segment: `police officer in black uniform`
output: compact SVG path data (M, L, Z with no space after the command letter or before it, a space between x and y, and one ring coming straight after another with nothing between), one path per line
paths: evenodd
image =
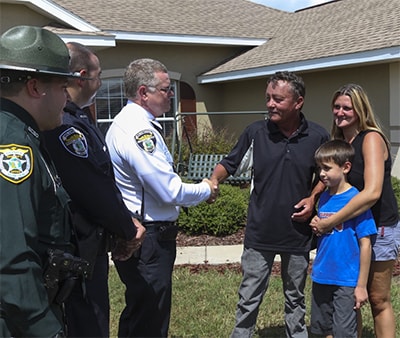
M66 282L58 269L59 257L75 266L72 255L70 215L68 205L69 197L61 185L54 166L43 145L42 138L42 131L54 128L62 123L62 111L67 98L66 87L67 77L80 76L80 74L73 75L69 70L69 53L64 43L58 36L43 28L28 26L16 26L7 31L0 37L0 91L1 95L0 110L0 211L0 337L46 337L63 336L63 326L61 306L63 300L60 293L50 300L62 288L59 282ZM48 269L50 257L55 259L53 268Z
M116 258L128 259L140 245L144 238L145 229L137 219L132 219L131 214L125 206L120 193L114 182L113 170L108 151L102 134L95 124L89 109L95 95L101 84L101 69L97 56L83 45L76 43L67 43L71 58L70 69L81 74L81 78L69 81L67 89L70 97L64 110L63 125L45 133L46 142L50 153L54 160L64 185L72 200L72 208L75 225L77 229L80 254L91 263L91 274L83 286L77 285L66 303L68 335L72 337L109 337L109 314L108 279L109 261L108 254L111 244L111 237L118 238L119 243L124 245L118 247L124 251L116 254Z

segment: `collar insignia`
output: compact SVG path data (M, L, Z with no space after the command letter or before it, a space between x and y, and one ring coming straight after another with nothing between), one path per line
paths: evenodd
M83 158L88 158L88 147L86 139L83 133L74 127L70 127L63 132L59 137L60 141L68 152L75 156Z
M25 146L14 144L7 145L0 145L0 176L10 182L16 184L18 184L29 178L32 173L33 169L33 155L32 150L29 146Z
M139 147L145 151L152 154L155 151L156 147L156 139L154 134L152 130L144 130L137 133L134 137L136 142Z

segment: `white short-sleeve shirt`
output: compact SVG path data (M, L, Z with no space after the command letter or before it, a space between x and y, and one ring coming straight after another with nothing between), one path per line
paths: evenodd
M132 102L128 103L115 118L106 135L106 139L114 169L116 182L121 192L126 205L133 215L136 213L141 214L141 210L144 190L144 221L175 221L179 214L179 206L194 206L209 198L211 190L208 184L204 182L196 184L183 183L180 177L173 170L173 159L166 145L162 136L153 125L153 115L138 105Z

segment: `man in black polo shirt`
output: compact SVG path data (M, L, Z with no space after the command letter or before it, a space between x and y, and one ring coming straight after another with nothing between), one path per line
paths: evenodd
M305 88L302 78L288 72L277 72L267 81L266 102L269 118L252 124L246 128L233 150L215 167L211 180L220 183L230 175L252 167L253 173L253 186L250 199L242 259L243 278L239 291L239 300L236 313L236 323L231 337L249 337L253 334L260 304L266 291L276 253L281 255L281 273L285 298L285 313L286 333L287 337L306 337L304 288L306 280L312 238L309 223L316 200L325 187L322 183L314 180L316 169L314 153L318 147L329 139L329 134L323 127L306 120L301 110L304 102ZM244 158L247 162L244 166Z

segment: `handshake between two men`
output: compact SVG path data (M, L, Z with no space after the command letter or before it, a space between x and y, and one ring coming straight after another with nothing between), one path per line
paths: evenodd
M211 193L209 197L206 201L207 203L211 204L215 202L217 197L218 197L219 191L219 187L218 180L214 179L210 179L204 178L203 181L209 184L211 191Z

